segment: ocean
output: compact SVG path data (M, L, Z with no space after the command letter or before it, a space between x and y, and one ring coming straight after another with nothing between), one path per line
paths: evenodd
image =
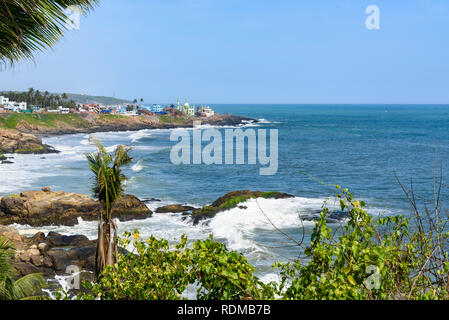
M300 240L304 236L307 242L314 225L313 221L301 221L300 216L317 215L326 200L329 207L336 208L335 183L348 188L357 199L364 200L368 205L368 212L373 215L410 214L410 208L401 187L396 180L395 175L407 186L412 181L416 193L429 200L433 197L433 171L443 169L443 178L447 177L449 154L449 106L443 105L273 105L210 105L218 113L228 113L258 119L259 123L245 124L241 129L277 129L279 137L278 171L275 175L265 176L259 175L260 164L228 165L173 165L170 160L170 150L176 143L170 140L171 129L144 130L133 132L107 132L94 134L110 150L121 143L133 147L134 164L124 170L128 178L125 191L142 199L156 198L162 200L147 203L150 209L169 204L187 204L198 207L208 204L230 191L241 190L279 191L292 194L296 198L249 200L244 206L220 213L214 218L196 226L183 219L181 214L154 214L150 219L118 223L120 232L139 229L143 238L153 235L175 242L185 233L190 240L203 239L213 234L216 239L227 244L230 249L237 250L246 256L264 280L275 280L276 276L271 269L272 262L280 260L286 261L300 257L301 251L276 230L260 210L259 205L275 226L293 235ZM85 134L44 137L44 143L54 146L61 154L37 155L12 155L14 164L0 165L0 197L25 190L38 190L45 186L64 191L90 194L92 179L83 153L95 150ZM81 221L74 227L51 226L40 228L16 226L23 234L31 235L38 231L56 231L65 234L84 234L92 239L96 238L96 223ZM443 186L441 201L447 204L448 197L447 186Z

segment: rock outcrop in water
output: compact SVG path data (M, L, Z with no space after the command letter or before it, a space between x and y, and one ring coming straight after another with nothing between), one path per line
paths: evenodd
M195 210L196 210L196 208L189 206L180 205L176 204L172 204L174 205L169 205L157 208L155 212L158 213L180 213L189 212Z
M96 220L101 205L85 195L65 192L53 192L48 188L44 188L40 191L25 191L20 194L0 199L0 237L6 238L15 247L14 265L21 276L33 273L42 273L48 279L54 278L55 275L67 275L67 267L76 266L82 273L81 278L92 281L95 267L96 240L89 240L85 235L76 235L68 236L54 232L50 232L46 235L41 231L30 237L21 236L16 228L2 224L18 223L39 226L55 224L60 225L73 225L77 223L77 218L81 217L85 220ZM173 212L185 213L185 219L190 219L195 225L203 220L212 218L219 212L231 209L240 206L242 202L254 198L263 198L282 199L294 197L293 195L277 192L267 192L243 190L231 192L219 198L209 206L198 209L189 206L175 205L164 206L157 209L158 213ZM114 207L113 216L123 221L150 217L152 213L141 200L126 194ZM126 253L125 249L120 249L122 253Z
M97 220L98 215L101 210L101 206L99 202L95 201L86 195L59 191L53 192L48 188L44 188L40 191L25 191L18 195L13 195L9 197L0 198L0 224L6 225L15 223L33 226L63 225L70 226L77 225L79 217L87 221ZM138 219L144 219L150 217L152 213L143 202L131 195L124 195L121 199L117 200L113 207L112 216L122 221Z
M16 130L10 130L0 129L0 153L11 153L32 154L59 153L54 148L48 145L42 143L42 140L31 134L22 133Z
M14 266L21 276L33 273L42 273L46 278L51 278L58 274L65 274L68 266L76 266L80 270L88 271L87 275L91 277L95 267L96 241L92 241L83 235L65 236L55 232L50 232L46 237L44 233L39 232L32 237L27 237L20 235L18 231L12 227L0 225L0 238L3 237L15 248L14 261Z
M202 220L213 218L217 213L237 207L241 203L253 198L281 199L291 198L295 196L289 194L277 192L274 191L270 192L252 191L245 190L241 191L235 191L228 193L214 201L210 206L206 206L200 209L195 210L192 214L186 215L185 219L190 218L194 225L198 224Z

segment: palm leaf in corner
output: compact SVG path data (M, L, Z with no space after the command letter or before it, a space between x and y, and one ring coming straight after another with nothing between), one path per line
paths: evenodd
M40 51L53 46L56 42L62 38L64 33L68 29L66 22L69 18L65 12L66 8L71 7L76 8L82 15L93 9L99 0L0 0L0 61L8 62L12 65L17 62L23 59L33 59L35 52Z
M41 288L44 288L47 284L45 280L41 274L30 274L20 278L13 283L12 289L14 300L38 300L45 299L45 296L32 296L39 292Z
M13 265L13 260L14 248L5 238L0 238L0 300L11 300L30 299L37 298L36 294L40 293L40 289L46 286L46 282L41 274L30 274L17 279L18 274ZM39 297L39 299L43 299L45 297Z

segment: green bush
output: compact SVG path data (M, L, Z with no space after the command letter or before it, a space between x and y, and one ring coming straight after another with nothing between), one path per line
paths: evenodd
M136 230L133 241L129 232L125 233L125 237L120 240L120 245L126 247L133 242L134 252L125 255L119 254L118 263L114 266L106 267L100 277L98 283L91 284L84 281L84 287L88 290L77 297L82 300L96 299L113 300L164 300L181 299L189 286L196 288L196 299L260 299L273 297L273 288L265 285L254 275L255 268L250 265L244 256L234 251L228 251L224 244L214 241L212 237L203 241L195 241L192 248L187 248L187 239L183 236L180 243L172 249L167 240L160 240L152 237L144 241L139 240L139 235Z
M214 241L212 237L206 240L194 242L192 248L187 248L187 239L183 236L181 242L172 249L166 240L159 240L153 237L141 242L137 231L134 235L134 253L120 255L116 265L105 269L98 283L86 285L87 292L80 295L78 299L182 299L190 285L196 287L196 299L257 299L318 300L367 299L383 300L404 299L449 299L449 255L447 249L449 234L446 229L447 218L441 218L437 214L433 219L427 210L428 223L426 228L419 214L415 215L415 224L411 224L412 217L399 216L374 218L366 212L366 203L354 200L349 191L338 186L340 207L348 213L348 220L339 228L330 228L325 220L330 213L325 204L310 239L310 245L304 249L305 259L287 263L277 262L272 266L280 273L280 283L263 284L254 274L255 270L241 254L228 250L224 244ZM126 248L131 242L131 234L127 233L120 244Z
M338 187L341 192L339 196L341 209L349 212L349 220L341 231L331 230L326 223L328 209L324 208L311 236L311 245L304 251L308 261L303 266L298 259L292 263L276 263L275 267L279 268L282 278L278 291L283 299L448 299L447 275L449 270L449 262L448 255L444 248L449 235L437 227L445 225L446 221L440 220L435 222L434 229L425 231L421 229L412 232L409 226L409 219L402 216L390 217L375 219L366 213L364 202L355 201L349 190Z

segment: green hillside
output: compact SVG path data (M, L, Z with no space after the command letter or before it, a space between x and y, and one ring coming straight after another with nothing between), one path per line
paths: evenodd
M96 96L80 94L67 93L67 96L69 100L73 100L78 103L87 104L91 104L95 103L107 105L113 105L131 103L131 101L111 97L103 96Z
M71 126L79 128L88 127L88 122L76 114L31 114L15 113L0 115L0 128L9 129L15 129L19 122L25 122L35 126L52 127L58 127L58 123L65 123Z

